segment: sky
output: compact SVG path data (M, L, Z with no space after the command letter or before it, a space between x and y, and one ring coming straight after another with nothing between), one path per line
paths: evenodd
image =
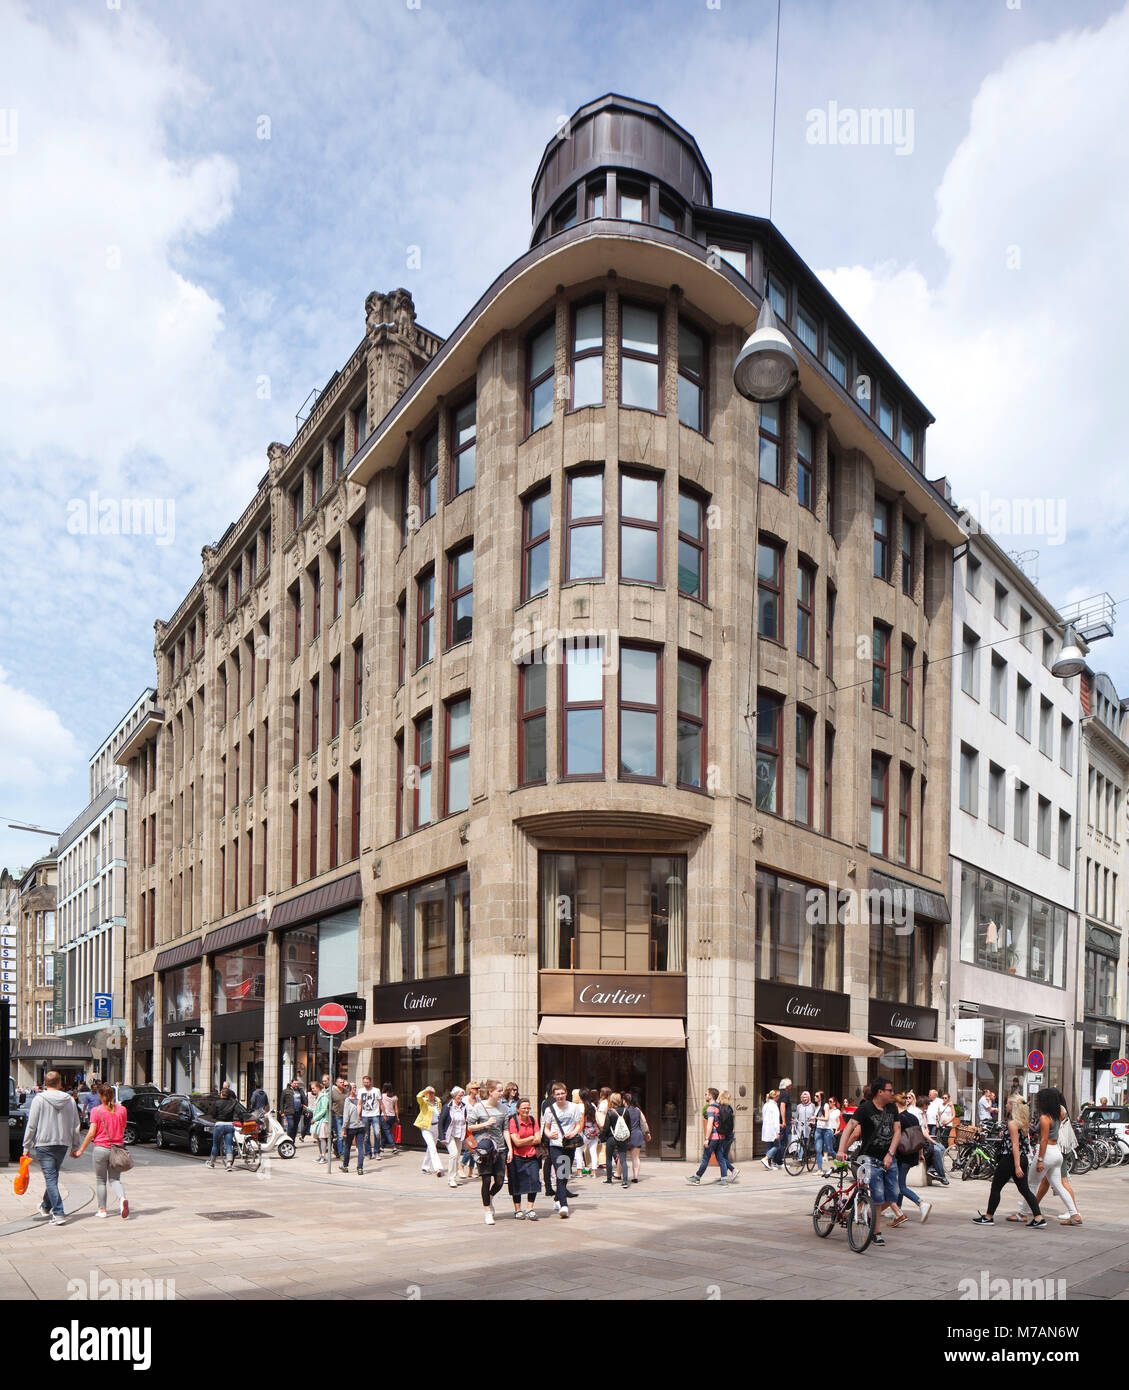
M694 135L712 171L716 206L768 214L777 5L771 0L579 0L568 6L537 0L252 0L184 6L156 0L0 1L0 469L7 504L0 508L0 865L28 864L50 841L2 827L9 817L61 831L87 804L87 759L155 676L152 622L169 617L200 572L200 553L241 513L266 469L268 442L291 440L301 402L346 361L362 337L368 291L409 288L422 324L443 336L530 240L530 184L545 144L574 109L609 90L657 103ZM783 2L772 219L937 418L927 435L927 475L950 477L955 499L1012 514L1014 501L1043 503L1047 535L993 533L1006 551L1036 551L1039 587L1059 606L1106 590L1129 618L1129 495L1117 411L1125 397L1123 316L1129 297L1129 122L1129 8L1094 0L956 0L944 3ZM819 138L858 110L895 112L895 141L867 145ZM1129 694L1129 639L1118 631L1090 655ZM130 525L136 501L147 505L140 535Z

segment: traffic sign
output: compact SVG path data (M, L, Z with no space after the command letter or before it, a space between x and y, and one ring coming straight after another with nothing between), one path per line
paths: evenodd
M95 993L94 998L94 1019L99 1020L112 1020L112 995L108 993Z
M1044 1064L1043 1054L1039 1050L1035 1049L1028 1054L1027 1061L1027 1069L1033 1073L1038 1073L1042 1071Z
M1125 1077L1129 1070L1129 1060L1122 1058L1113 1062L1111 1069L1111 1073L1114 1077L1121 1078Z
M348 1025L349 1021L346 1011L340 1004L332 1003L323 1006L318 1010L317 1020L319 1028L324 1032L330 1035L335 1035L342 1032Z

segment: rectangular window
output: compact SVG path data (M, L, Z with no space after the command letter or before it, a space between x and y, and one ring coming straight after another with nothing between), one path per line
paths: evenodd
M899 446L902 453L913 462L915 458L915 433L911 426L903 418L900 424L899 437Z
M363 520L353 527L354 553L354 601L364 593L365 545L365 526Z
M890 706L890 629L883 624L876 623L873 628L872 643L872 707L889 712Z
M1025 784L1017 781L1014 794L1013 817L1013 835L1016 841L1024 845L1029 845L1029 787Z
M340 548L334 548L330 553L332 572L332 620L336 621L340 616L342 595L342 558Z
M328 869L333 869L337 867L338 861L338 824L340 808L339 801L339 782L337 778L331 778L329 782Z
M825 651L825 673L829 681L833 679L834 671L834 633L837 592L834 586L830 582L827 586L826 632Z
M1007 722L1007 662L993 651L991 660L990 683L990 712L1002 721Z
M890 572L891 506L885 499L876 498L874 505L874 541L873 570L874 576L884 580L889 580Z
M415 759L416 768L413 824L416 829L431 823L432 818L432 744L433 722L431 714L427 714L415 722Z
M435 515L438 503L438 469L439 439L438 430L433 430L421 444L419 465L421 524Z
M834 539L835 535L836 503L835 504L838 474L837 458L833 451L828 450L827 459L827 475L826 520L828 534Z
M1049 800L1041 796L1038 799L1037 824L1037 852L1047 857L1051 856L1051 804Z
M473 544L469 544L448 556L448 600L447 649L471 639L473 630L473 580L474 558Z
M604 404L604 300L576 306L573 311L572 355L571 365L572 395L571 407L599 406Z
M814 511L814 427L801 416L797 423L797 500L803 507Z
M530 336L527 350L528 364L527 403L528 433L532 433L551 423L553 412L553 398L555 351L555 324L551 321Z
M966 627L963 630L961 677L961 690L975 700L979 701L979 636Z
M660 480L652 476L620 472L620 580L661 584L662 527L661 522L662 497Z
M603 470L569 473L567 481L567 525L565 571L568 581L603 577L604 489Z
M429 568L417 580L417 641L416 666L417 670L432 659L434 652L433 630L434 624L435 590L435 577L433 568Z
M888 835L889 757L872 753L870 788L870 825L869 848L872 853L886 856L888 851Z
M289 492L291 521L292 529L296 529L302 523L304 511L304 482L300 482Z
M1019 615L1019 633L1021 645L1030 651L1031 639L1032 616L1026 609L1020 606Z
M1060 767L1069 774L1073 771L1073 722L1063 714L1060 725ZM1116 827L1116 817L1114 823Z
M846 353L829 339L827 343L826 354L826 367L835 380L846 390L847 382L848 366Z
M321 601L322 601L320 564L314 566L310 572L310 577L312 588L312 630L309 639L311 643L320 636L321 628Z
M795 328L797 336L804 345L818 360L819 352L819 335L818 324L814 316L798 304L796 314Z
M618 195L618 215L620 219L638 222L646 221L644 214L648 204L648 195L646 190L637 186L620 184L617 191Z
M301 630L302 626L301 615L300 586L296 583L289 591L291 623L291 628L293 635L292 650L292 659L296 659L300 655L301 647ZM226 717L226 701L225 703L225 719Z
M323 466L320 458L309 467L310 488L312 504L316 506L320 502L323 492Z
M994 610L994 617L1002 626L1007 627L1007 607L1008 589L997 581L995 585Z
M978 752L962 742L961 749L959 802L960 808L974 817L978 815Z
M330 739L335 739L340 731L341 675L340 659L338 656L330 665L331 683L331 714Z
M626 972L686 972L685 857L583 853L569 854L543 853L539 856L540 904L540 965L548 969Z
M813 764L814 716L807 711L797 710L795 732L796 738L795 761L795 819L798 823L810 826L813 820Z
M967 553L965 559L965 586L967 594L979 602L979 590L981 563L972 553Z
M677 698L677 782L679 786L703 790L703 774L707 759L706 736L707 704L707 669L702 663L680 656L678 663Z
M898 838L898 861L904 865L909 866L912 840L911 825L912 787L913 772L911 768L903 764L900 769L899 823Z
M399 734L394 738L396 769L395 837L397 840L403 836L403 814L405 771L404 742L403 734Z
M1069 869L1071 865L1071 816L1063 811L1059 811L1059 833L1058 862L1060 866ZM1115 920L1115 912L1111 912L1111 920ZM1116 873L1113 880L1116 885Z
M824 765L824 793L823 828L824 834L831 836L833 823L833 780L835 729L829 724L825 724Z
M360 850L361 783L361 763L353 764L351 784L350 847L350 859L359 858Z
M310 682L310 751L316 753L319 747L319 708L320 704L319 693L320 677L313 677Z
M767 277L767 294L773 310L777 318L787 323L788 317L788 304L787 289L780 277L771 271Z
M708 249L716 251L721 260L738 272L743 278L748 279L748 253L742 249L718 245Z
M452 445L450 494L453 498L474 486L476 477L476 397L472 399L454 411L452 423Z
M619 670L619 775L621 779L660 781L662 776L661 715L661 656L657 650L621 644Z
M1005 773L1003 768L990 761L989 766L989 785L988 822L992 828L1003 831L1005 814Z
M778 543L762 539L758 544L757 566L758 635L779 643L783 642L782 599L784 546Z
M814 594L816 571L815 566L808 561L800 560L797 570L797 653L808 660L814 662Z
M586 211L588 219L599 219L605 216L605 199L606 181L600 180L589 185L586 190Z
M1030 742L1031 730L1031 685L1023 676L1017 674L1016 697L1016 731L1023 738Z
M564 650L565 660L562 669L562 778L599 778L603 776L604 693L603 644L598 641L592 647L571 643Z
M757 706L756 793L757 809L780 814L780 789L779 766L781 753L783 700L777 696L759 692Z
M915 539L915 527L913 523L903 517L902 524L901 559L902 581L902 589L904 594L912 598L914 594L915 582L914 561Z
M398 687L404 683L406 668L406 633L407 629L406 610L406 594L402 594L397 604L398 649Z
M1053 758L1053 705L1043 697L1040 697L1040 723L1039 742L1040 752L1049 758Z
M417 529L410 508L410 473L407 457L398 467L396 475L397 507L400 520L400 545L401 549L406 545L410 531Z
M678 502L678 586L680 592L706 601L707 593L707 557L706 505L700 495L680 487Z
M296 692L292 697L292 764L297 764L300 758L300 694Z
M308 877L315 877L318 872L318 794L316 790L309 794L308 800L309 808L309 848Z
M661 337L661 315L658 309L621 301L620 364L620 405L627 407L658 411L662 408L660 351Z
M887 399L883 390L879 405L879 412L878 416L880 429L892 440L894 436L894 407L892 402Z
M363 638L353 644L353 686L352 723L355 724L360 720L363 707L363 689L364 667Z
M523 557L522 598L523 602L548 590L549 574L550 489L546 487L524 500L523 505Z
M909 726L913 725L913 672L915 653L915 646L913 642L903 638L901 648L901 722Z
M707 417L706 404L707 361L705 336L680 318L678 333L678 411L680 423L705 434Z
M547 773L546 703L546 667L541 653L536 653L535 659L519 667L519 694L520 720L518 785L527 785L545 782Z
M367 402L363 401L353 410L353 419L355 450L359 449L367 437Z
M335 482L344 471L345 463L345 434L343 429L332 441L330 445L332 477Z
M465 695L447 703L445 707L446 719L445 741L446 761L444 786L445 804L445 814L453 814L466 811L469 805L470 695Z
M759 477L762 482L767 482L779 488L783 487L780 440L780 411L778 402L762 402L758 408L759 465Z

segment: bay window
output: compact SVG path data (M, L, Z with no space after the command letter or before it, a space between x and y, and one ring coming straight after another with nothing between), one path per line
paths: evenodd
M567 581L603 578L604 488L603 469L569 473L567 481L567 525L565 570Z
M679 856L583 853L569 854L543 853L539 856L540 880L540 964L542 969L635 972L685 972L686 943L686 858Z
M563 778L602 778L604 769L603 737L604 733L604 702L603 643L598 641L590 646L571 643L565 647L561 676L562 686L562 716L563 732L561 761Z
M550 490L547 486L523 500L523 547L522 602L547 591L549 576Z
M662 776L661 719L661 654L657 650L623 644L620 648L619 675L619 775L621 779L660 781Z
M676 750L677 760L677 782L679 786L704 790L703 775L706 762L707 668L700 662L680 656L678 661Z
M658 412L661 408L661 374L660 369L661 315L658 309L621 301L620 358L620 404L625 407L645 409Z
M571 349L572 408L604 405L604 300L594 302L576 306L573 311L573 327Z
M653 476L622 472L620 478L620 580L643 582L657 585L661 583L662 528L661 523L662 491L661 481Z

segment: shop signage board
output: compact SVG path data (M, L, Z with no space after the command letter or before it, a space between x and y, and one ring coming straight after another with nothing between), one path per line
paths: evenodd
M332 1003L341 1004L350 1020L359 1022L365 1020L367 1009L365 1000L355 995L339 995L280 1005L279 1011L279 1031L281 1036L303 1036L316 1031L319 1010L325 1004Z
M984 1035L984 1019L963 1018L955 1020L953 1044L954 1048L969 1055L972 1060L983 1059Z
M617 1017L686 1017L686 978L683 974L667 973L637 975L603 972L541 971L539 977L541 1010L542 1014Z
M938 1016L937 1011L926 1007L893 1003L872 998L869 1002L868 1032L875 1037L904 1038L908 1040L937 1041Z
M837 1032L849 1032L850 997L832 992L780 984L762 980L755 984L755 1015L757 1024L780 1025Z
M373 989L373 1021L378 1023L407 1021L432 1018L456 1018L468 1016L470 1012L470 975L463 974L422 981L408 982L379 986Z

